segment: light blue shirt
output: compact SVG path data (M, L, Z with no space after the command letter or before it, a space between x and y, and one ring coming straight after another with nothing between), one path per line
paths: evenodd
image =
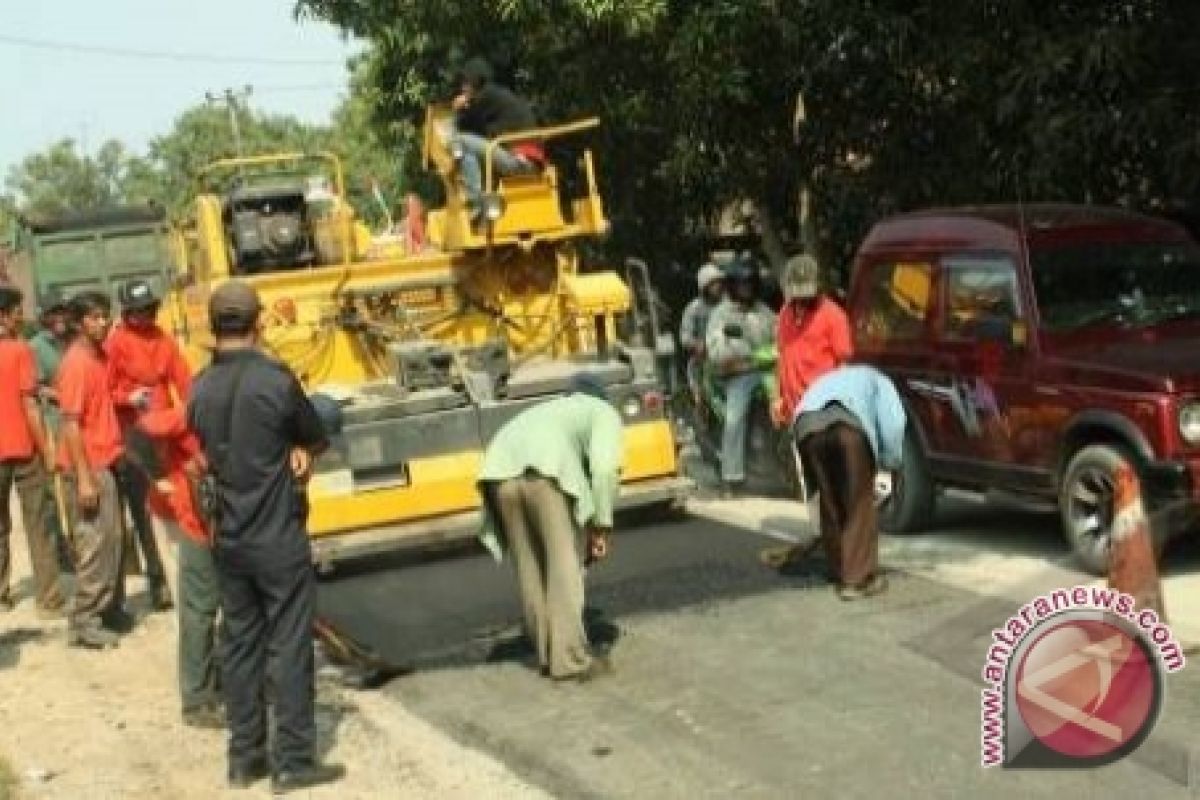
M901 468L907 416L900 398L891 380L874 368L866 365L847 365L826 373L808 388L801 399L796 416L808 412L821 410L833 403L838 403L857 418L868 439L877 463L883 469L896 470Z

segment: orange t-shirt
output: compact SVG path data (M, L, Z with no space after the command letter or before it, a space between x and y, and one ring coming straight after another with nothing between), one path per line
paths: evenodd
M24 404L27 398L34 395L37 389L36 372L32 350L24 340L13 338L0 339L0 421L0 461L17 460L27 460L34 455L35 447L33 438L26 420Z
M138 410L128 405L129 394L145 387L151 391L147 410L161 410L173 407L172 390L180 405L186 406L191 392L191 371L174 339L156 326L142 331L121 323L113 329L105 343L109 376L109 383L119 420L124 425L132 425L138 417Z
M123 453L121 432L108 386L108 367L103 352L82 341L71 344L66 352L60 366L56 384L59 406L64 417L74 418L80 425L85 454L89 465L93 470L110 468ZM59 446L58 465L68 471L73 467L65 440Z
M791 421L806 389L824 374L848 362L852 354L852 340L849 322L846 314L838 304L823 296L813 310L799 315L791 303L786 303L778 318L777 339L779 353L777 367L779 389L783 405L784 419Z

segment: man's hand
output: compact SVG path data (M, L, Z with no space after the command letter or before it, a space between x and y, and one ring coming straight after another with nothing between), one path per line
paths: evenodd
M42 402L52 404L57 404L58 399L57 392L53 387L47 386L43 386L38 389L38 397Z
M298 447L291 450L291 466L294 477L299 481L306 483L311 476L313 461L312 457L308 450Z
M80 508L84 511L89 513L93 512L98 508L100 499L99 492L92 477L88 473L84 473L80 478L77 485L77 495Z
M771 414L772 420L776 428L781 429L785 427L788 421L786 415L786 410L784 406L784 402L782 398L776 398L771 404Z
M602 560L608 556L611 529L590 526L587 531L587 552L584 565L589 565L597 561Z
M470 102L465 94L459 94L452 100L452 108L456 111L461 111L468 107Z

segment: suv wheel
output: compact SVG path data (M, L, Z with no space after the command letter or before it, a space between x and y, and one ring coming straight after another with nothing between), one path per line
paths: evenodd
M1083 568L1094 575L1105 575L1108 569L1115 504L1115 487L1117 471L1123 466L1129 466L1137 473L1136 463L1130 454L1119 446L1098 444L1084 447L1076 453L1069 463L1060 487L1059 506L1064 534Z
M927 529L931 524L936 504L935 486L929 472L919 440L910 426L906 432L904 444L902 469L893 476L892 493L879 510L880 527L886 532L895 534L920 532Z

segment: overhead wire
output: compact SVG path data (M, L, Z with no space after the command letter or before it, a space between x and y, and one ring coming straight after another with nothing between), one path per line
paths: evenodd
M154 50L125 48L15 36L8 34L0 34L0 44L34 49L123 58L198 63L229 64L251 64L265 66L284 66L291 67L344 65L344 60L324 59L280 58L177 51Z

